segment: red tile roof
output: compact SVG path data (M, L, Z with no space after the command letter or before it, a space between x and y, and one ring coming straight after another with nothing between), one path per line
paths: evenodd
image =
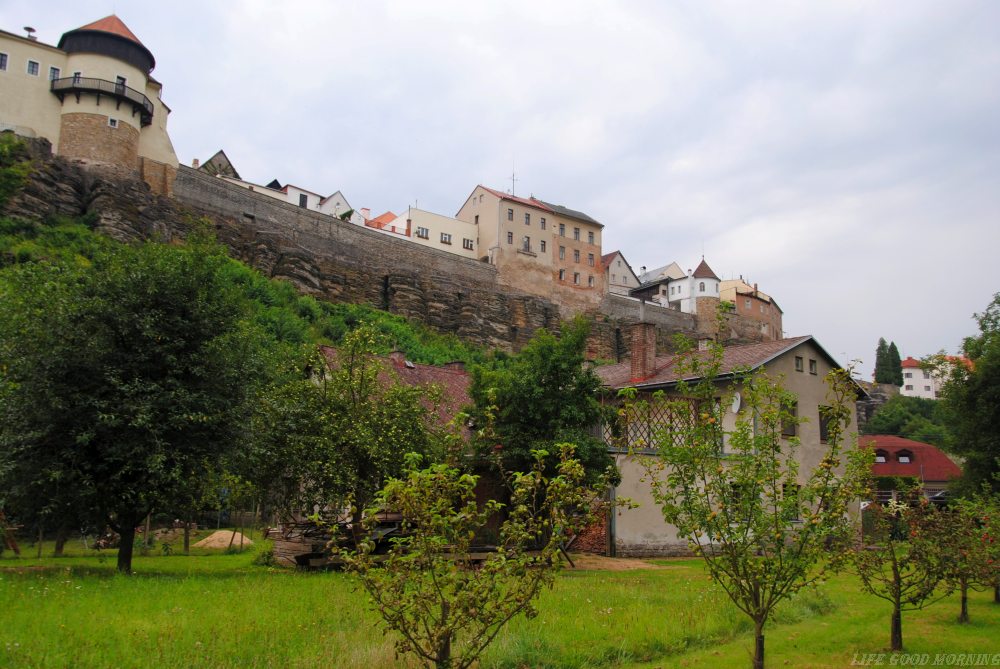
M721 280L714 272L707 263L703 257L702 260L693 273L693 278L709 278L717 280Z
M616 389L628 387L652 387L672 385L682 380L691 380L695 378L688 374L683 374L675 367L682 357L676 356L656 356L654 363L654 372L650 377L635 382L631 377L631 365L630 361L614 365L597 367L595 371L606 386ZM727 375L743 369L755 369L809 340L814 339L809 335L774 341L725 347L719 375ZM708 352L697 354L707 358Z
M386 212L368 221L369 228L370 227L382 228L386 224L396 219L397 215L390 211L386 211Z
M480 184L480 187L495 196L501 199L515 202L540 209L554 214L554 212L551 208L541 201L533 198L528 199L515 196L511 194L489 188Z
M859 445L864 448L870 448L886 451L886 463L874 463L872 470L876 477L888 477L895 476L916 478L921 481L936 482L944 482L961 476L961 469L945 454L933 445L889 435L864 435L859 438ZM898 462L899 451L910 451L911 461L907 463Z
M113 14L76 29L72 32L87 30L105 32L120 36L136 43L146 48L136 36L116 15Z
M901 368L920 368L922 363L920 361L909 356L901 362Z

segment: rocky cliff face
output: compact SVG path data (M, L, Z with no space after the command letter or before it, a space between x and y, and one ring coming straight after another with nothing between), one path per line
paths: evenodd
M495 267L424 247L263 196L184 166L179 170L171 198L155 195L136 173L116 168L53 157L45 140L31 140L30 148L35 158L35 170L26 188L8 202L1 214L32 219L56 216L91 216L100 232L121 241L182 239L199 223L209 223L232 254L270 276L290 281L301 291L334 301L363 303L426 323L436 329L488 347L517 351L540 328L558 328L560 308L555 302L512 290L498 282ZM586 315L595 323L588 351L593 358L618 360L626 356L627 327L640 317L637 301L609 297L599 311ZM665 349L674 332L698 333L696 318L686 313L650 310L659 330L658 339Z

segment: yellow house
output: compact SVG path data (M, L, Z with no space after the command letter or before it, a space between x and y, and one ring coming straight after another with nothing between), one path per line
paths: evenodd
M478 253L479 259L497 266L499 282L514 288L548 298L557 303L567 315L596 308L606 293L601 248L603 224L584 213L535 198L522 198L479 185L472 192L455 217L478 228Z
M50 141L55 153L64 157L122 166L144 172L176 170L177 158L166 130L169 109L160 98L162 85L151 76L155 63L153 55L117 16L112 15L63 34L56 47L40 42L33 35L21 36L0 30L0 130L10 130L28 137L44 137Z

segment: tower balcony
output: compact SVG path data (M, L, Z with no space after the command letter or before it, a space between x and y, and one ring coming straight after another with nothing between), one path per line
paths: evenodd
M83 77L67 77L52 80L50 89L63 103L65 95L74 94L79 103L81 94L87 93L96 95L99 101L101 96L105 95L115 100L117 109L123 103L131 105L133 117L137 112L140 116L141 127L151 125L154 111L153 104L147 96L140 92L123 84L97 78Z

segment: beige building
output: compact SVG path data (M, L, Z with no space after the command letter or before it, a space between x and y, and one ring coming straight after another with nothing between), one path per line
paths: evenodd
M117 16L112 15L65 33L55 46L0 30L0 127L28 137L44 137L50 141L56 154L70 158L117 165L141 171L148 181L170 182L177 166L177 159L166 129L170 110L161 99L162 85L151 76L155 63L153 55Z
M628 296L631 291L639 287L640 281L630 265L620 251L615 251L602 256L602 264L605 269L605 279L608 293Z
M726 409L722 422L724 432L731 432L735 427L738 413L744 410L740 397L741 385L736 371L749 370L765 370L773 378L781 379L784 388L797 396L796 415L804 421L785 430L783 438L799 437L801 443L796 452L800 465L800 478L804 480L820 463L827 449L825 425L819 414L820 407L828 402L825 375L839 364L810 335L768 342L727 347L724 351L720 373L719 394ZM664 521L660 509L652 498L649 483L643 480L648 475L641 459L647 457L618 450L614 454L623 479L614 492L616 497L626 497L637 503L639 507L616 512L607 529L609 541L618 556L690 555L687 539L678 535L676 528ZM595 370L609 389L637 388L640 398L658 391L673 393L680 378L675 367L675 356L655 356L655 331L650 323L638 323L632 333L632 359L619 365L599 367ZM639 430L629 436L633 448L643 439L647 443L651 436ZM845 431L849 435L857 431L855 412L851 411L851 423ZM656 417L650 417L648 431L655 429ZM723 453L728 443L724 437ZM859 386L858 395L865 395Z
M766 293L759 291L756 283L751 285L741 279L722 281L720 285L720 299L733 305L734 312L749 320L759 323L761 334L768 339L780 339L783 335L782 322L783 312L774 299Z
M455 217L478 228L478 258L496 265L500 282L523 291L552 299L568 314L596 308L605 294L604 269L601 265L601 239L604 226L587 214L534 198L522 198L478 185L473 191Z
M479 229L475 224L459 219L449 217L408 206L407 212L396 217L389 225L399 230L410 230L410 241L418 244L473 259L478 257L478 241Z

